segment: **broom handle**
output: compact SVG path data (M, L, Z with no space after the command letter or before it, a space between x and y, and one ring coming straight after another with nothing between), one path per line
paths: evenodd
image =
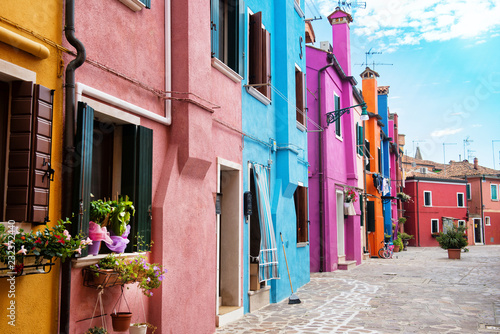
M286 253L283 241L282 234L280 231L281 242L282 240L282 245L284 253L286 266L290 284L292 292L293 295L293 289L291 280L287 261Z

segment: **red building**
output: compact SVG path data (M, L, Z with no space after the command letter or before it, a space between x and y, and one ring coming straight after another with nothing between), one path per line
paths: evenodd
M405 232L415 236L410 241L410 246L419 246L423 247L438 246L436 239L439 233L444 231L451 224L465 225L467 222L467 214L466 181L464 180L450 178L431 172L429 172L425 169L418 173L414 173L406 179L405 183L404 192L411 196L411 200L404 204L404 215L407 219L404 228ZM469 243L471 243L470 236Z

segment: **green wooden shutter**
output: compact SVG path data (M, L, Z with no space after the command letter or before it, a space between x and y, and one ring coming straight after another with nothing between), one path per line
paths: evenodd
M137 242L137 237L140 236L142 241L147 245L151 242L151 216L152 194L152 158L153 130L144 127L132 125L123 125L122 176L122 181L121 183L122 195L127 195L133 201L136 211L135 215L131 220L131 231L129 238L131 241L127 247L127 252L131 252L137 250L145 250L142 248L138 249L134 249Z
M144 4L146 8L150 9L151 7L151 0L139 0L140 2Z
M335 123L335 131L337 136L341 136L341 117L339 117ZM335 110L339 110L340 108L340 97L336 95L334 96Z
M88 234L89 224L89 213L91 197L90 198L91 190L92 162L93 138L94 110L84 102L78 102L77 123L77 131L75 139L75 151L76 165L74 169L74 175L73 212L75 216L73 219L73 223L76 221L77 230L72 232ZM87 255L86 249L82 253L82 257Z
M218 34L219 18L219 0L211 0L211 21L210 25L211 33L211 52L212 57L214 57L218 58L219 56L219 38Z

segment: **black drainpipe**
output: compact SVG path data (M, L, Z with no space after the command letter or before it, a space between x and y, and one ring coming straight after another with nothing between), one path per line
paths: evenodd
M67 40L72 46L76 48L77 54L76 58L69 63L66 68L65 79L65 105L64 136L63 181L62 186L63 190L63 194L73 194L73 165L72 161L75 156L75 147L74 142L75 128L75 70L84 63L86 56L84 45L75 37L75 0L65 0L65 35ZM67 259L61 266L60 304L59 329L59 334L69 334L70 314L71 278L71 260ZM62 201L62 213L63 217L71 217L72 211L72 200L71 196L63 196ZM76 231L78 226L73 226L73 235Z
M416 206L417 220L416 225L417 229L417 233L418 241L417 246L420 247L420 230L419 213L420 209L419 204L419 189L418 184L419 186L419 181L417 178L416 191L417 196L416 200L417 200ZM425 202L425 197L424 200Z
M322 128L318 133L319 137L318 144L318 153L319 175L319 216L320 230L319 228L320 238L319 242L320 248L320 272L324 272L324 227L325 229L323 205L324 201L323 195L324 187L324 175L322 156L323 152L322 137ZM333 67L333 62L321 68L318 72L318 121L321 127L322 114L321 111L321 73L329 67Z

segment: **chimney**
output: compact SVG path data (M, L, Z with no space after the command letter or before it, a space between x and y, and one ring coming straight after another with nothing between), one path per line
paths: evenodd
M477 171L478 167L478 158L476 158L478 157L474 158L474 169L476 169Z
M351 15L337 7L333 13L328 16L328 20L332 26L332 35L333 53L337 59L344 72L347 76L351 76L351 62L350 55L351 57L350 44L350 29L349 24L353 21Z

